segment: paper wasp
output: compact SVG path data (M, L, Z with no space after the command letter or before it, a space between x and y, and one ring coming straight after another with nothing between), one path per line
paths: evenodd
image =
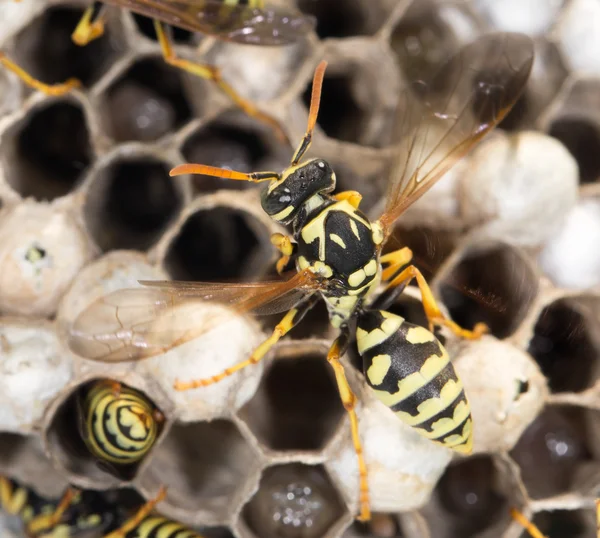
M200 173L235 180L270 183L262 196L262 208L278 223L292 226L292 237L277 233L270 239L282 254L276 268L281 275L290 261L295 261L296 272L284 280L238 284L162 281L142 281L143 288L116 291L94 302L77 318L70 331L70 347L74 352L91 359L108 362L136 360L160 354L208 331L210 326L194 327L189 318L174 321L169 335L152 328L155 317L176 312L178 306L193 300L215 301L229 306L237 312L271 313L288 311L269 337L246 360L209 378L175 383L176 390L186 390L213 384L252 364L258 363L281 337L288 333L322 297L327 305L331 324L341 331L326 356L335 373L340 395L350 420L352 437L358 458L360 482L360 519L367 520L370 516L367 471L358 430L356 399L347 381L340 357L345 353L354 332L362 359L365 378L377 396L407 423L428 439L460 452L470 453L472 442L472 423L468 401L443 345L433 335L434 326L444 326L462 338L478 338L487 328L481 323L469 331L443 316L424 277L411 262L412 253L407 247L387 253L382 252L398 218L480 140L506 116L526 84L533 62L533 42L523 34L503 33L484 36L456 52L429 81L419 79L406 88L399 101L397 124L398 140L383 214L373 221L358 209L361 195L351 190L333 195L336 181L334 170L321 158L300 162L310 146L316 123L326 62L321 62L315 71L307 130L294 154L290 166L281 173L271 171L247 173L189 164L176 167L170 175ZM386 310L413 279L417 281L430 330L409 323ZM377 294L379 284L385 289Z
M266 8L263 0L101 0L87 8L72 35L73 43L84 46L103 35L106 17L106 4L120 7L153 19L155 30L165 62L199 77L211 80L243 111L272 127L280 138L287 141L287 137L278 122L271 116L262 112L249 101L238 94L222 77L218 68L178 57L174 50L167 25L216 37L221 40L250 45L281 46L295 42L313 30L315 23L314 17L287 10ZM62 95L80 86L80 82L73 78L58 84L46 84L36 79L0 52L0 63L16 74L29 86L50 95Z
M156 505L166 497L166 488L161 488L155 497L129 514L121 499L111 500L106 493L90 490L81 491L69 487L59 501L45 499L37 494L34 490L6 477L0 476L0 508L9 514L19 516L24 524L26 536L30 538L76 538L80 536L94 536L105 538L151 538L157 536L164 538L203 538L200 534L175 521L169 519L154 512Z
M77 405L79 433L91 455L95 458L99 467L120 478L131 478L137 464L148 452L154 444L161 430L164 419L163 415L145 395L138 391L112 380L99 380L92 383L78 398Z

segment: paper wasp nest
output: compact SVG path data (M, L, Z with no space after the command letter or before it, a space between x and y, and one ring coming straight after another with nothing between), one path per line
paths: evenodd
M525 31L536 39L536 62L526 91L502 126L409 211L398 224L397 241L410 247L451 318L467 327L483 320L492 330L481 342L458 342L444 334L475 411L475 455L459 459L416 438L368 394L361 377L348 365L350 380L358 395L363 439L371 467L374 520L367 526L352 521L357 501L356 467L346 417L324 356L332 334L321 304L264 363L210 390L176 394L169 388L174 377L199 377L245 358L274 320L228 320L235 325L187 356L184 349L134 365L85 362L66 350L65 330L82 309L99 296L142 279L247 280L270 273L277 258L268 238L277 229L261 210L256 187L203 177L168 178L173 164L197 162L247 171L285 168L292 152L260 124L237 111L212 85L164 65L150 25L122 9L112 9L106 37L82 49L68 40L86 1L34 0L0 8L20 15L1 27L2 50L47 82L78 76L85 86L64 98L49 98L24 88L14 76L0 69L0 356L1 360L0 467L49 495L57 495L68 480L80 486L115 487L119 483L87 460L72 456L67 446L76 432L68 417L79 390L92 379L110 377L142 390L167 417L157 443L130 481L147 498L163 483L170 488L162 512L191 525L216 529L216 536L259 537L519 537L521 530L508 517L508 506L519 506L549 534L554 526L565 525L571 538L594 536L592 501L600 492L600 292L598 239L600 235L600 77L597 30L600 8L596 0L498 2L494 0L440 1L418 0L404 13L405 2L386 0L298 0L297 6L318 16L317 34L304 43L281 49L250 49L176 33L180 53L189 55L200 41L207 59L216 62L236 89L281 120L294 144L304 133L312 72L320 58L328 59L318 130L311 154L328 159L336 170L339 190L358 189L365 211L377 211L384 191L390 115L404 74L410 76L411 62L434 62L439 53L492 29ZM411 288L393 309L412 320L424 321L417 296ZM42 459L53 474L33 466ZM48 458L38 455L44 440Z

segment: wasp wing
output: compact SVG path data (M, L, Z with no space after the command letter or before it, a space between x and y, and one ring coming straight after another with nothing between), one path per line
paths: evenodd
M506 116L520 95L526 84L532 67L534 55L533 43L528 36L516 33L497 33L484 36L464 47L442 65L428 81L419 79L410 83L400 97L394 139L398 145L392 165L385 208L380 220L387 238L399 216L426 192L459 160Z
M137 360L157 355L200 336L217 326L220 321L213 316L208 321L206 315L195 316L193 306L199 301L227 306L235 313L240 314L251 312L260 314L275 313L286 310L322 288L321 281L309 271L303 271L288 279L244 284L222 284L206 282L142 281L143 287L118 290L98 299L81 313L70 328L68 344L71 350L82 357L105 362L116 362Z
M246 44L263 45L283 45L295 42L313 30L316 24L313 17L289 10L270 8L266 9L254 8L247 5L224 3L218 0L102 0L107 4L119 6L141 15L146 16L183 29L215 36L223 40Z

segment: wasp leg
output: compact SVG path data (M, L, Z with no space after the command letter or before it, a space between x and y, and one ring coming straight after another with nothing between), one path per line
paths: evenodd
M448 327L453 333L462 338L474 340L480 338L482 334L488 332L488 327L483 323L477 323L472 331L464 329L454 322L446 318L441 311L422 273L415 266L411 265L403 270L388 283L388 291L398 286L406 286L415 277L421 293L423 306L429 323L429 329L433 332L435 325L442 325Z
M536 526L524 516L521 512L514 508L511 508L510 513L512 518L516 521L529 533L532 538L548 538L542 534Z
M411 262L413 254L410 248L404 246L404 248L385 254L380 257L380 263L388 266L382 273L382 280L386 281L390 281L397 272L404 266Z
M80 46L84 46L96 39L100 37L104 34L105 15L105 6L103 6L98 2L94 2L93 5L86 9L76 28L72 34L71 38L74 43Z
M131 517L120 527L116 530L104 536L104 538L125 538L127 534L136 529L145 518L154 510L155 506L165 498L166 494L166 487L161 486L155 498L152 499L147 502Z
M369 498L368 478L368 474L359 434L358 421L355 410L356 398L346 378L345 371L340 359L347 349L350 340L349 335L349 331L346 326L333 343L327 355L327 360L332 367L334 371L341 399L350 420L352 438L358 461L359 475L359 492L360 514L358 518L361 521L367 521L371 518Z
M6 57L4 53L0 52L0 64L18 76L27 86L52 96L61 96L67 94L72 90L81 86L81 83L78 79L72 78L63 83L51 84L47 84L35 78L22 68Z
M201 64L177 57L163 24L155 19L154 23L155 29L161 48L164 59L167 63L199 77L211 80L240 108L247 114L268 125L274 130L279 139L286 143L289 143L289 139L277 120L269 115L262 112L253 104L239 95L230 85L223 80L219 69L205 64Z
M295 253L297 249L297 244L292 242L292 239L288 236L278 233L271 234L270 242L281 252L282 256L278 261L276 266L277 272L281 275L292 257Z
M277 324L269 338L268 338L255 349L250 358L224 370L224 371L211 377L184 382L176 381L174 385L175 390L182 391L209 385L219 382L225 378L246 367L260 362L272 347L286 334L301 321L307 312L315 305L319 298L319 295L313 295L293 308L288 311L281 321Z
M363 196L357 191L343 191L334 195L334 198L340 201L347 200L351 204L354 209L358 209Z
M40 534L45 530L52 529L58 525L62 518L65 512L71 505L79 491L73 488L68 488L53 512L49 514L41 514L30 520L26 527L27 536L36 536Z

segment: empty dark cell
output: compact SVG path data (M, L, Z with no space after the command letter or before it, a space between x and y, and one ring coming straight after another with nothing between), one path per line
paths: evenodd
M168 168L162 163L142 160L136 161L131 160L114 164L96 181L107 182L102 199L98 201L92 192L88 198L88 206L85 213L91 221L91 232L98 245L104 250L130 248L144 250L150 247L157 239L179 210L182 203L182 198L168 174Z
M243 172L256 171L256 164L268 155L269 150L257 132L225 125L211 124L192 136L181 149L187 162L200 163L221 168L226 168ZM249 182L231 180L202 175L193 176L194 185L198 192L208 192L223 189L242 189L256 187L256 185Z
M476 456L466 461L453 464L448 468L438 483L437 493L441 503L450 516L455 536L466 537L473 536L498 522L506 513L506 500L494 489L495 471L492 460L485 456Z
M354 522L349 531L344 536L348 535L354 537L381 538L404 538L405 536L399 524L397 519L393 514L379 513L372 513L371 519L368 523Z
M548 379L550 389L554 392L581 391L593 385L596 379L594 367L598 354L589 336L587 324L583 316L564 301L558 301L543 310L536 324L528 350L538 363L544 374Z
M574 475L578 465L591 458L586 445L586 432L582 410L575 408L547 407L525 431L512 451L511 456L519 465L524 483L529 494L534 498L544 498L563 493L569 490Z
M23 452L27 444L27 437L25 436L7 432L2 432L0 435L0 463L3 468L10 468L13 463L13 460L18 459L19 454Z
M344 413L335 382L324 357L316 356L276 361L264 377L256 396L242 409L241 414L261 441L274 450L316 450L321 448L329 439Z
M354 99L351 89L353 81L351 76L347 75L326 76L323 84L318 123L328 136L344 141L357 142L365 122L365 115ZM303 95L304 103L309 107L312 88L308 86Z
M107 95L111 135L118 141L136 140L145 141L155 140L186 123L192 116L192 111L185 94L181 81L181 71L166 64L159 59L145 59L137 63L126 72L124 76L109 89Z
M141 34L150 39L158 41L152 19L133 13L134 20L137 27ZM167 26L174 42L177 43L186 44L191 42L194 34L184 29L171 26Z
M223 207L218 207L212 210L200 211L192 215L185 223L169 249L166 260L167 269L174 279L212 281L220 281L255 276L264 260L260 260L260 242L255 232L249 225L248 219L253 218L248 215L244 216L240 212Z
M360 2L357 0L345 0L343 3L338 0L300 0L298 3L299 8L305 13L315 16L317 20L317 26L316 31L319 37L324 38L337 38L367 34L374 29L369 28L365 14Z
M452 319L464 327L469 329L479 322L484 322L490 327L492 334L499 338L504 338L513 333L520 324L537 292L537 282L530 270L517 254L509 249L499 248L484 252L468 255L451 273L441 285L441 300L449 309Z
M66 194L71 191L92 158L89 136L84 115L79 107L67 102L59 102L35 111L28 119L16 137L17 158L15 174L8 175L11 185L24 197L33 197L39 200L49 200Z
M243 517L256 536L263 538L319 538L326 535L328 530L344 514L344 508L337 492L321 466L312 466L297 464L274 466L266 470L262 478L257 492L244 508Z
M580 176L580 183L586 183L596 181L600 176L600 132L597 127L582 119L573 119L565 118L554 121L550 127L549 134L562 142L576 159L579 166Z
M592 525L586 525L583 515L580 511L558 510L550 512L543 512L535 515L533 522L544 535L548 538L596 538L596 533ZM522 536L529 536L525 534Z
M78 78L86 87L90 86L104 74L121 51L121 46L111 37L109 24L104 35L83 47L72 43L71 35L83 14L83 10L64 7L55 7L49 9L37 20L24 30L17 40L16 49L19 56L31 70L33 75L48 83L58 83L72 77Z

